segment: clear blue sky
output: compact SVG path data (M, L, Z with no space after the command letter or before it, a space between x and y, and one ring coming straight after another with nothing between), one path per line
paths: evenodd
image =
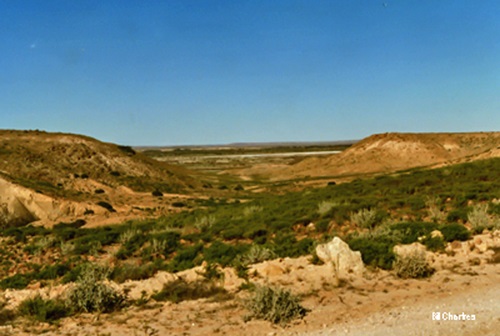
M0 4L0 129L34 129L85 134L106 141L131 145L165 145L268 141L319 141L356 139L380 132L500 131L500 2L492 0L448 1L443 0L395 1L346 0L317 1L313 0L187 1L132 1L2 0Z

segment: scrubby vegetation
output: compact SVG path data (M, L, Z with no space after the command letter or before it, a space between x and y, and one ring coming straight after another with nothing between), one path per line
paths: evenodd
M225 300L231 297L228 292L214 281L207 279L199 280L189 283L183 279L181 278L166 284L165 284L162 290L152 296L153 299L157 301L169 301L175 303L188 300L196 300L202 298L212 298L218 300Z
M246 307L251 313L247 318L252 318L263 319L275 324L285 324L294 319L304 317L308 310L302 306L298 297L294 296L291 292L280 288L275 288L267 286L256 286L253 295L246 303Z
M86 228L83 220L59 224L50 229L36 226L8 227L0 232L0 289L21 289L39 282L40 287L71 282L76 283L65 301L51 300L40 297L30 298L18 312L2 311L0 316L22 315L38 321L54 321L63 316L61 304L72 308L65 313L111 312L127 305L126 297L109 285L108 280L118 282L151 278L159 270L177 272L201 265L205 260L209 265L205 279L191 284L179 279L152 296L154 300L176 302L193 299L223 297L228 294L217 284L217 265L236 267L239 276L248 279L247 266L277 257L294 257L311 254L316 244L338 235L354 250L360 251L365 264L385 269L393 269L402 278L424 277L433 273L419 256L397 259L393 251L395 245L420 242L433 251L443 251L446 242L469 239L472 233L498 227L500 188L499 158L433 170L417 170L398 175L377 177L279 195L238 190L238 197L201 199L177 207L178 212L169 216L95 228ZM266 319L274 323L283 323L305 314L305 310L290 293L271 288L258 288L249 306L252 317ZM112 266L99 268L89 261L104 263L110 260ZM112 209L112 205L102 201L101 206Z
M398 175L378 177L277 195L239 191L238 198L220 198L199 199L177 209L178 213L163 217L95 228L86 228L83 220L59 224L50 229L36 226L8 227L0 232L0 288L21 289L38 282L42 286L76 281L80 285L94 283L95 287L73 292L72 296L78 311L108 311L120 308L125 299L105 284L104 278L119 282L149 278L160 270L178 272L200 265L205 261L210 264L236 267L240 276L245 277L247 265L278 257L294 257L311 254L316 244L328 240L337 235L346 241L353 250L361 251L363 260L368 265L389 270L399 264L392 250L396 244L407 244L418 241L434 251L443 251L446 242L469 239L471 232L480 232L485 228L493 228L499 222L500 206L492 200L500 199L500 181L497 173L500 168L500 158L432 170L417 170ZM84 270L89 260L113 260L113 266L103 274L92 273L95 281L86 280ZM98 302L87 302L84 296L91 292ZM441 231L442 237L430 234L435 230Z
M405 256L397 257L394 266L395 271L397 275L402 278L422 278L430 276L433 272L433 269L429 265L426 259L425 252L421 251L415 251Z
M122 308L126 302L126 296L104 282L107 277L107 270L97 264L87 263L82 268L79 276L75 283L75 287L71 289L70 293L68 294L67 305L72 311L77 313L84 312L91 312L108 313Z

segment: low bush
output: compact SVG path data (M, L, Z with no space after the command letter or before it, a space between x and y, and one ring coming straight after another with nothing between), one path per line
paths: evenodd
M447 213L446 222L451 223L460 221L463 222L467 221L467 208L461 207L463 208L454 209Z
M446 242L451 242L456 240L461 241L465 241L469 239L470 237L470 233L468 229L464 226L460 224L456 223L450 223L452 224L447 224L440 227L439 229L443 235L443 237Z
M162 263L158 262L153 263L149 263L144 265L137 265L125 264L120 266L116 266L110 273L110 279L118 283L122 283L128 280L142 280L150 278L159 270L162 269ZM157 259L162 262L164 260Z
M52 322L61 318L68 316L68 310L63 301L58 300L45 299L38 295L32 298L28 298L21 302L18 308L19 315L28 317L37 321L42 322Z
M426 247L429 250L435 252L439 251L443 251L445 248L445 243L442 237L437 236L435 237L426 237L422 242Z
M475 233L481 233L484 229L488 229L492 228L490 216L488 214L489 204L476 204L472 209L467 215L467 219L472 228Z
M18 273L6 278L5 278L0 281L0 288L4 290L7 289L24 289L30 282L32 280L30 274L24 274Z
M192 268L201 263L201 258L199 258L200 251L203 251L203 244L197 244L192 246L191 246L178 250L177 253L167 266L167 270L171 272L177 272Z
M189 283L181 278L175 280L164 285L163 289L159 292L152 295L152 298L157 301L169 301L174 303L178 303L183 301L192 300L217 296L223 298L228 297L228 293L223 287L217 286L214 282L206 280L199 280Z
M256 286L254 294L246 303L246 308L252 313L247 317L252 318L263 319L275 324L281 324L283 325L294 319L304 317L308 310L302 306L298 298L289 291L283 289L266 286Z
M258 263L275 258L276 254L270 249L266 247L259 245L252 245L247 252L243 254L238 256L238 258L242 265L246 266Z
M433 274L434 270L430 267L426 259L425 252L421 251L414 251L416 252L403 256L398 256L394 263L394 269L398 277L403 278L423 278L428 277Z
M347 240L347 243L352 250L361 252L363 262L368 265L385 269L391 269L395 256L393 249L396 243L395 241L385 236L380 236L378 237L359 237Z
M222 242L217 240L215 241L208 247L203 250L203 255L205 260L210 263L215 263L219 264L224 267L229 265L239 253L239 249L235 246L228 244Z
M67 304L73 311L78 313L83 312L93 312L106 313L121 309L126 303L126 296L120 293L104 282L108 273L106 269L96 264L87 263L83 264L81 272L75 284L75 287L71 289L67 300Z
M296 239L295 235L291 234L278 234L275 238L273 244L273 250L277 256L282 257L297 257L309 254L314 245L314 240L310 238L306 238L299 240Z
M390 226L390 230L396 233L398 233L401 239L398 243L406 244L410 244L417 241L419 237L428 235L431 232L437 229L438 227L437 223L417 222L402 222Z
M352 214L351 214L350 218L351 222L361 228L372 229L373 229L376 224L377 216L377 211L374 209L362 209Z

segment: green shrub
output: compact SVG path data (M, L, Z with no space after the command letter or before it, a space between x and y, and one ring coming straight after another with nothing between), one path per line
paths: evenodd
M300 303L298 297L294 296L291 292L283 289L264 286L256 286L254 294L246 303L246 307L251 313L249 318L263 319L275 324L281 324L283 325L296 318L301 318L306 315L307 311Z
M248 251L243 254L238 256L240 261L242 265L248 266L249 265L258 263L275 258L276 254L270 249L266 247L259 245L252 245Z
M164 285L163 289L159 292L152 295L152 298L157 301L169 301L174 303L178 303L183 301L192 300L217 296L224 298L228 298L228 293L223 287L217 286L214 282L206 280L199 280L189 283L181 278L175 280Z
M429 216L433 222L438 223L442 222L446 217L445 213L440 205L441 201L438 197L427 197L426 203L427 209Z
M323 216L330 212L333 208L339 205L337 202L329 201L323 201L319 203L317 207L317 213L321 216Z
M29 284L32 279L30 274L25 274L17 273L12 276L5 278L0 281L0 288L5 290L6 289L24 289Z
M430 267L427 261L425 252L421 251L416 251L412 253L404 256L398 256L394 263L394 269L398 277L403 278L421 278L428 277L433 274L434 270Z
M217 240L212 243L209 247L204 249L203 254L206 261L210 263L215 263L219 264L224 267L230 264L234 259L237 255L239 251L235 246L227 244Z
M351 222L361 228L373 229L376 224L376 219L377 211L374 209L362 209L357 212L351 214L350 218Z
M296 238L293 234L280 234L275 237L274 242L273 250L277 256L282 257L297 257L309 254L311 250L314 245L314 241L310 238L305 238L299 241Z
M422 242L426 247L429 250L435 252L439 251L443 251L445 248L445 243L442 237L437 236L435 237L426 237Z
M461 241L465 241L469 239L470 237L470 233L468 229L464 226L460 224L456 223L452 223L450 224L446 224L440 227L440 229L439 229L443 235L444 240L447 242L451 242L456 240Z
M398 234L402 238L398 243L406 244L410 244L417 241L419 237L428 235L429 233L438 228L438 226L436 223L416 222L404 222L391 225L390 230Z
M191 246L178 250L177 253L167 266L167 270L171 272L177 272L192 268L201 262L200 258L198 258L199 253L203 251L203 244L197 244L192 246Z
M361 237L350 239L347 242L349 246L352 250L361 252L363 262L368 265L385 269L391 269L395 257L393 249L396 243L394 240L384 236L373 238Z
M42 322L51 322L67 316L68 316L68 310L62 301L58 300L44 299L38 294L38 295L32 298L26 299L19 304L18 311L19 315L28 317L37 321Z
M93 312L106 313L121 309L126 303L126 296L120 293L104 282L108 273L106 269L96 264L87 263L83 264L81 272L75 284L75 287L70 290L67 301L67 305L75 312Z
M136 265L126 264L119 266L114 267L110 274L110 279L118 283L122 283L128 280L142 280L150 278L160 269L162 268L162 264L157 262L153 263L149 263L144 265ZM157 260L162 261L161 258Z
M318 221L315 224L316 231L320 233L324 233L328 232L330 225L330 220L326 219L322 219Z
M467 208L457 208L459 209L454 209L450 211L447 215L446 220L449 224L450 223L461 221L463 222L467 221Z
M489 204L476 204L468 214L467 219L472 228L475 233L481 233L485 229L490 229L492 226L492 222L488 214Z
M40 270L40 271L35 273L34 276L35 279L45 280L56 279L59 277L63 276L68 272L70 271L70 266L67 264L61 264L57 263L53 265L47 265Z

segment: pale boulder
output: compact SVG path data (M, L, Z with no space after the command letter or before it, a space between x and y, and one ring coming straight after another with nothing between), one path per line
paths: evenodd
M360 252L358 251L352 251L347 244L338 237L334 237L333 240L328 243L319 245L316 248L316 253L319 259L323 261L325 264L332 265L334 269L337 278L346 280L351 276L359 277L363 275L365 269Z

